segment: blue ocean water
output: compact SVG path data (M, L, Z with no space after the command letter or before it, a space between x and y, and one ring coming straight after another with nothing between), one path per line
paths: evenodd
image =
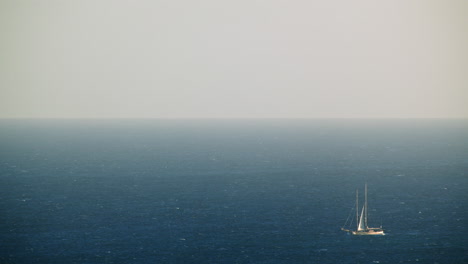
M468 183L468 120L418 120L0 120L0 263L318 263L468 263ZM372 226L383 226L387 235L378 237L352 236L340 230L355 202L355 191L367 182L369 187L369 221Z

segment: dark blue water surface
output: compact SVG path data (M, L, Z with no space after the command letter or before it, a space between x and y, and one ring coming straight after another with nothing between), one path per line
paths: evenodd
M0 128L0 263L314 263L468 263L468 120L1 120ZM340 230L355 202L355 190L363 187L366 181L369 187L369 220L372 227L382 224L388 235L380 237L351 236Z

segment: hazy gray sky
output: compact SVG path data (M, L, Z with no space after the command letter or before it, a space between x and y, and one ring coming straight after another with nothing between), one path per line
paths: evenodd
M468 1L462 0L342 0L296 0L150 0L146 1L94 0L0 0L0 117L68 117L98 118L109 117L130 118L259 118L263 117L294 118L457 117L468 118Z

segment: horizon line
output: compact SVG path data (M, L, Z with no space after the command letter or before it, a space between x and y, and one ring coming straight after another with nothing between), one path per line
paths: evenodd
M407 120L411 119L440 120L463 120L468 119L468 117L0 117L0 120Z

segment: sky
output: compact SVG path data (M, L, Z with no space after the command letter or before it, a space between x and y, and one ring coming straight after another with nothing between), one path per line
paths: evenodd
M324 1L302 0L142 0L138 1L108 0L1 0L0 7L0 118L468 118L468 0L353 0L330 0Z

